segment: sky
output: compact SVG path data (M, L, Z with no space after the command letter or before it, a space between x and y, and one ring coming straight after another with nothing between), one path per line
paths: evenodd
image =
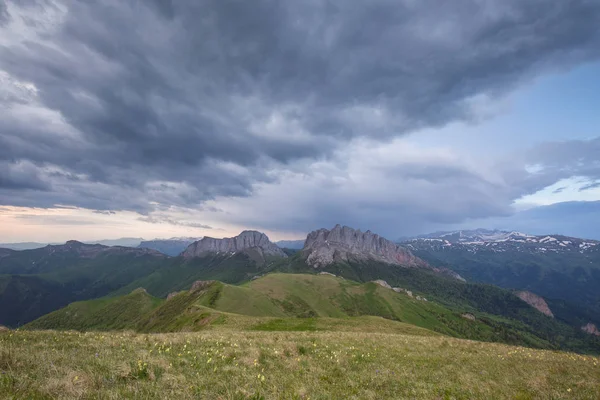
M76 2L65 0L0 0L0 242L90 240L124 237L232 236L247 228L263 231L273 240L303 238L310 230L342 224L376 232L392 239L435 231L481 227L519 230L534 234L557 233L600 239L600 57L600 2L596 0L460 0L449 2L426 0L375 0L367 2L336 0L279 1L181 0L111 0Z

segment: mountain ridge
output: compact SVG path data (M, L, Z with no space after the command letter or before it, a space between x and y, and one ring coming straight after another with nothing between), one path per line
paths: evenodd
M330 230L322 228L311 232L307 236L304 247L301 252L308 265L316 269L330 265L352 261L364 262L375 261L404 267L428 269L438 273L448 275L459 280L464 280L460 275L449 269L433 267L423 260L413 254L410 250L368 230L364 232L338 224Z
M187 249L180 255L184 258L188 259L201 256L210 253L227 253L232 254L251 249L258 249L262 256L276 256L286 258L288 257L278 246L271 242L267 236L261 232L251 230L247 230L234 237L221 239L209 237L205 237L189 245Z
M565 301L579 308L582 313L575 315L562 315L581 325L600 322L600 293L597 289L600 284L600 241L570 237L561 235L532 235L520 232L478 229L449 232L439 232L410 239L402 243L417 255L434 265L452 269L471 281L497 285L504 288L522 291L528 291L545 298L553 312L564 308L560 301Z
M443 248L454 247L462 247L472 252L484 249L494 251L506 251L507 249L533 252L578 252L583 253L600 251L600 241L589 239L578 238L555 234L545 235L533 235L515 231L477 229L475 230L464 230L444 232L440 232L419 236L405 240L400 243L410 248L415 249L429 247L439 247Z

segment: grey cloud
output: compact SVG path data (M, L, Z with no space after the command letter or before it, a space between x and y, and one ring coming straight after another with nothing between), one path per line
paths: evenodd
M144 222L156 224L166 224L178 226L182 226L195 228L208 229L213 229L212 227L204 224L194 222L177 220L176 219L164 216L147 216L145 217L140 217L139 220Z
M380 147L373 150L364 145L349 152L350 161L332 160L332 166L344 165L342 168L309 169L306 173L290 176L277 187L270 187L256 193L254 197L225 202L235 212L221 216L223 220L269 230L288 231L292 226L299 233L340 223L363 229L370 229L392 238L456 226L516 229L534 233L543 231L544 227L564 227L566 232L576 232L577 224L568 222L568 210L586 210L584 203L571 207L546 207L540 214L517 212L512 203L523 196L535 193L563 179L583 177L593 180L600 177L600 171L594 168L598 140L546 143L532 148L517 156L510 156L490 165L483 163L474 167L459 158L445 158L425 150L394 148L383 154ZM592 225L598 221L592 218L579 231L588 235ZM539 171L527 172L528 163L540 165ZM531 229L526 229L526 220L531 222ZM552 219L552 210L557 210L557 215ZM586 218L582 216L576 219L580 222Z
M600 137L593 139L543 143L527 151L521 164L529 163L540 166L540 171L532 174L521 174L512 181L522 194L533 193L560 180L575 177L581 177L586 178L594 182L600 180L600 145ZM593 182L580 190L592 189L595 184Z
M24 215L18 215L15 217L23 222L23 223L31 225L72 225L76 226L81 225L92 225L94 221L84 218L70 217L64 216L42 215L37 215L28 214Z
M25 190L46 191L50 189L50 186L39 177L37 168L29 162L10 163L2 162L0 160L0 191L7 190Z
M600 234L597 228L600 217L600 201L591 202L579 201L557 203L552 205L537 207L516 213L508 217L484 219L456 226L450 229L470 229L483 227L506 230L517 230L537 235L554 234L561 234L569 236L591 239L600 240Z
M109 210L94 210L93 212L97 214L106 215L115 215L116 213L115 211Z
M592 189L599 188L600 186L600 181L596 181L585 185L579 189L580 192Z
M380 0L368 2L328 1L281 2L272 0L242 1L205 0L59 2L68 7L68 14L44 0L26 8L32 19L41 12L54 13L57 23L40 32L37 40L26 40L0 46L0 68L18 80L33 83L37 89L35 100L8 97L4 113L0 103L0 134L0 160L15 166L24 159L43 169L58 169L59 177L47 171L44 176L51 192L41 197L7 184L0 191L1 204L49 206L53 204L69 204L96 209L132 210L147 214L161 205L196 206L216 197L246 197L254 194L256 184L277 182L280 170L305 160L328 159L351 138L366 136L383 141L422 128L475 117L470 102L475 95L500 95L540 72L569 66L600 57L600 3L592 1L549 2L541 0L500 2L465 0L450 3ZM424 169L411 172L439 180L455 178L465 181L472 179L455 171ZM50 124L14 112L22 102L35 104L40 118L53 118ZM528 190L533 184L520 181L518 190ZM10 27L9 16L1 26ZM483 197L488 189L480 187Z
M0 24L1 24L6 21L9 17L5 0L0 0Z
M392 238L402 234L409 234L443 224L454 224L470 219L510 215L513 211L510 205L513 200L510 188L504 183L498 183L483 171L475 170L459 159L446 159L426 150L419 154L419 149L405 148L396 145L387 149L383 144L372 149L369 145L356 144L347 152L340 152L339 157L348 157L343 168L336 167L344 163L337 159L332 160L326 165L312 166L308 170L287 175L280 183L263 187L250 198L222 200L220 204L229 212L219 216L220 220L266 230L304 233L317 228L330 226L341 223L365 230L369 229Z

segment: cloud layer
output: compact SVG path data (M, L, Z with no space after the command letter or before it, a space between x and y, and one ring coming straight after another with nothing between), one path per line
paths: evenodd
M221 217L228 223L260 225L273 229L300 230L341 221L360 225L373 224L391 232L400 223L415 226L510 213L511 202L574 172L599 178L597 161L588 143L569 143L567 153L554 145L534 149L527 156L498 167L477 167L435 148L429 154L398 144L397 139L422 128L439 127L451 122L477 120L486 100L499 97L543 72L568 68L600 57L600 2L581 0L565 2L460 0L447 5L434 1L283 1L159 0L145 2L116 0L80 2L39 0L17 1L0 0L0 205L51 207L58 204L101 210L128 210L143 213L147 222L184 224L158 213L177 207L210 212L206 205L232 207ZM528 164L544 164L543 172L526 173ZM202 222L188 222L188 226L208 227Z

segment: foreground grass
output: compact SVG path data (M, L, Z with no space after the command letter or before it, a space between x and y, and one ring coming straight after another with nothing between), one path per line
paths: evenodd
M0 398L55 399L88 398L116 399L127 398L162 399L171 398L186 399L380 399L384 398L463 399L571 399L600 399L600 359L596 357L468 341L439 336L420 336L392 333L303 331L297 332L209 330L195 333L141 334L130 332L94 332L16 331L0 332Z

